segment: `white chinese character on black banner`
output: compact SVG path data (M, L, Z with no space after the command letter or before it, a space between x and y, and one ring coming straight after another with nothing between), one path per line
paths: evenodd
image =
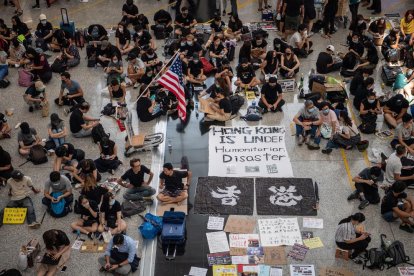
M233 206L237 205L237 201L240 197L236 194L241 194L241 191L236 187L238 186L232 185L234 186L226 187L226 189L217 188L217 192L211 190L211 194L214 198L218 198L222 200L221 201L222 205L226 205Z
M293 206L297 204L297 201L300 201L304 198L300 195L296 196L293 194L297 192L295 186L290 186L287 190L283 185L278 188L274 187L276 186L272 186L268 189L275 194L270 196L270 201L273 205L286 206Z

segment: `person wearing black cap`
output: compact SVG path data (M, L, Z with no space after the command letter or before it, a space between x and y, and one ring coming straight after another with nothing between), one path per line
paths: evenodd
M265 114L269 111L274 112L282 111L282 106L286 103L283 99L283 93L281 85L277 83L277 78L275 77L270 77L269 82L264 84L261 90L261 97L259 103L259 108L260 106Z
M198 53L194 53L193 56L192 60L189 61L187 70L186 79L186 80L192 84L201 85L203 85L207 77L204 75L203 70L203 65L200 61Z
M153 19L155 23L155 25L152 25L151 28L154 31L155 35L156 36L157 36L156 32L159 30L159 26L163 26L162 28L164 32L167 36L173 31L172 22L172 18L169 12L163 9L161 9L155 13Z
M26 176L20 171L14 170L11 174L11 178L8 179L6 189L10 190L9 191L10 200L5 207L12 208L27 208L27 213L26 217L28 226L33 229L36 229L40 227L40 223L36 222L36 216L35 211L32 200L30 197L32 191L36 194L40 192L39 190L34 187L32 181L30 177ZM0 213L0 226L2 226L3 222L4 208Z
M391 126L392 128L396 128L398 124L402 122L402 118L405 113L406 113L409 106L409 102L405 99L403 95L399 94L397 94L387 101L386 105L385 105L383 110L384 114L384 118L390 127Z
M0 112L0 139L9 138L11 138L11 129L4 114Z
M242 89L251 89L255 87L260 84L260 82L256 77L255 72L252 66L251 66L246 58L242 58L241 60L241 64L238 66L237 71L237 79L235 83L236 86Z

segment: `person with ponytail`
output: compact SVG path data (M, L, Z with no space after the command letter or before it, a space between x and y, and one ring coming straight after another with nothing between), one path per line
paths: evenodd
M335 235L335 240L338 247L344 250L353 250L350 257L356 264L362 264L363 258L360 254L365 252L371 240L369 233L361 231L357 229L357 225L365 221L365 216L361 213L356 213L346 218L341 220L338 225Z

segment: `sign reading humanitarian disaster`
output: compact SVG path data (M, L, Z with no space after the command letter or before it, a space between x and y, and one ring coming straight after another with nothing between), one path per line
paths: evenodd
M292 177L293 175L291 164L286 148L285 141L285 128L282 126L252 126L230 127L219 127L215 126L210 129L209 140L209 176L226 176L249 177L253 176L286 177Z

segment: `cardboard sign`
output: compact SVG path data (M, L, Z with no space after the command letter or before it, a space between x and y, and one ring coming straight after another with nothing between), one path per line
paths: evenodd
M107 246L107 244L105 243L90 241L85 241L80 248L80 252L85 253L100 253L105 251Z
M347 261L349 260L349 251L347 250L343 250L339 248L337 248L335 254L335 258L338 258L343 259Z
M23 224L25 220L27 212L27 208L10 208L6 207L4 209L3 224Z
M322 267L320 270L319 275L322 276L353 276L356 275L352 272L342 268L336 267Z
M239 234L252 234L256 226L256 219L251 217L247 217L232 215L230 215L227 220L226 227L225 225L224 231L227 232Z
M275 246L277 247L263 247L264 251L264 263L268 265L285 265L287 264L287 260L284 247L280 246Z

